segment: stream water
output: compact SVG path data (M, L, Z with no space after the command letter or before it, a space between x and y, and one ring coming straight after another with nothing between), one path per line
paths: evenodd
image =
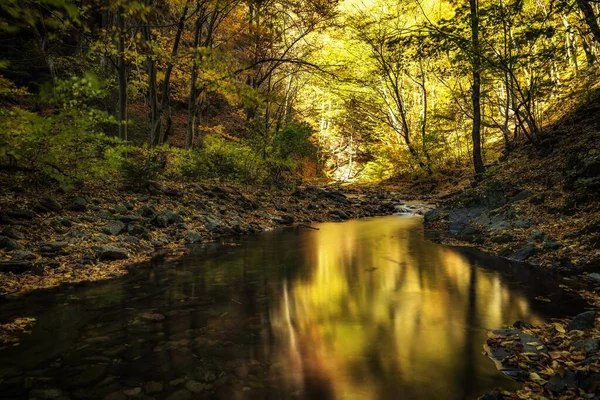
M367 220L319 224L319 231L300 228L226 240L219 244L195 247L180 261L135 267L126 278L78 287L51 294L34 294L22 300L0 304L0 321L23 314L38 318L32 333L23 337L20 345L0 352L0 398L112 399L145 398L180 400L200 398L245 399L473 399L498 386L509 387L515 385L497 371L482 349L488 331L520 320L536 323L549 318L575 314L582 303L559 289L557 280L520 265L468 251L439 246L425 239L420 218L394 216Z

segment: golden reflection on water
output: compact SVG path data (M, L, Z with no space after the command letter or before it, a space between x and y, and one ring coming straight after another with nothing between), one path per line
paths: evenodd
M458 252L423 240L421 222L416 219L392 217L386 220L358 221L341 224L323 224L320 231L315 233L307 251L312 271L306 278L283 283L281 300L270 308L270 318L276 341L274 369L278 368L287 390L303 398L376 399L387 398L430 399L475 398L494 381L502 379L481 351L486 331L518 319L538 322L542 319L530 310L528 300L521 294L507 287L500 274L471 264Z

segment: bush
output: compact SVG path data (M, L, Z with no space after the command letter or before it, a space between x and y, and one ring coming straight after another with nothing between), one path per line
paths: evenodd
M106 164L105 152L120 141L102 134L100 128L103 124L114 123L114 118L102 111L93 108L89 104L105 95L95 77L87 76L82 78L77 77L62 81L57 81L55 86L45 89L44 97L55 109L54 113L49 115L39 115L18 106L0 109L0 163L10 167L32 171L62 182L76 181L105 176L111 172Z
M236 181L248 184L257 184L262 183L266 174L266 169L265 162L250 147L243 144L230 142L217 136L210 136L205 139L204 148L200 149L195 149L187 154L187 159L181 161L180 169L182 174L185 178L224 180Z

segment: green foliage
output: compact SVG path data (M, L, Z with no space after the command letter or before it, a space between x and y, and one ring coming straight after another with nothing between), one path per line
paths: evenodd
M105 154L117 141L103 134L100 128L106 124L114 123L114 119L105 112L91 107L89 103L105 95L96 79L90 76L82 78L75 77L64 81L58 81L53 89L48 88L44 95L56 108L51 115L40 115L18 106L0 109L0 164L16 168L37 172L61 182L108 176L109 170L105 162Z
M273 146L277 155L283 160L292 159L299 159L305 157L315 158L317 150L314 145L310 140L313 132L310 126L304 123L293 122L289 124L274 137Z

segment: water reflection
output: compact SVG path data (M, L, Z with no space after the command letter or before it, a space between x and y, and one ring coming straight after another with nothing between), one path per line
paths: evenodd
M285 399L472 399L499 385L511 385L481 353L487 331L520 319L536 323L548 317L576 313L578 304L558 290L558 282L522 267L466 251L453 250L424 240L422 225L419 219L393 217L320 226L320 231L297 229L243 238L221 245L199 247L178 263L137 268L128 277L99 285L72 289L58 295L37 294L23 302L0 304L0 321L22 313L39 318L33 333L23 339L21 346L0 352L0 393L6 398L24 399L40 395L36 390L56 390L68 398L82 399L123 398L123 394L156 398ZM553 297L552 303L531 300L540 295ZM147 382L155 382L151 393Z
M483 270L455 251L423 241L419 220L390 218L385 220L359 221L343 224L324 224L319 235L313 235L308 253L314 269L309 277L282 283L283 298L271 308L271 318L277 341L278 360L287 370L284 375L289 390L302 390L318 386L320 393L330 398L362 398L367 399L398 398L399 393L405 398L468 398L480 393L499 379L498 375L481 354L482 335L484 331L521 318L538 323L543 318L530 309L529 302L523 293L511 289L500 274Z

